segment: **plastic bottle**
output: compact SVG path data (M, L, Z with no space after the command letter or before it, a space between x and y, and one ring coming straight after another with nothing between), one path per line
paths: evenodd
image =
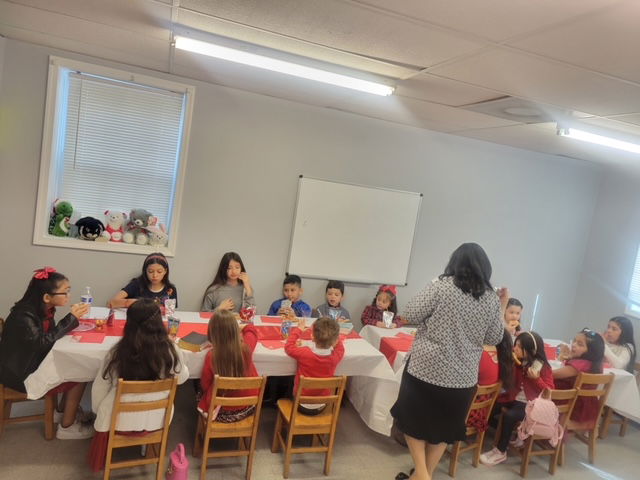
M86 292L81 297L81 302L84 303L89 304L90 308L91 307L93 302L93 298L91 293L91 289L88 285L86 288Z
M292 322L287 319L283 319L281 326L281 334L284 339L288 338L291 328Z

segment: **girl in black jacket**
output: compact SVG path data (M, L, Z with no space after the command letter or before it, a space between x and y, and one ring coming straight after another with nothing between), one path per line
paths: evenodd
M71 306L71 312L56 324L54 318L56 307L63 307L69 302L70 284L68 279L51 267L45 267L35 272L22 299L15 304L6 320L0 343L0 382L5 386L22 392L26 392L24 380L37 369L56 341L78 326L78 318L87 314L90 308L89 304L75 304ZM64 410L57 431L57 437L64 439L89 438L93 432L76 421L76 414L86 383L65 383L47 394L55 394L64 392L62 403Z

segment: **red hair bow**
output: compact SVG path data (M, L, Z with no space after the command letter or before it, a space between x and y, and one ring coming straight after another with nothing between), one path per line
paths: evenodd
M54 273L56 272L55 268L47 266L43 267L45 268L34 270L34 275L33 277L37 279L48 279L50 273Z
M397 296L397 287L393 285L381 285L379 289L380 292L388 292L392 294L393 296Z

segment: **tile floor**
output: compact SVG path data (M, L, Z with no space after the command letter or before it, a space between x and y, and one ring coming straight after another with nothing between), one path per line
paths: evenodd
M322 475L322 456L317 454L293 456L290 479L343 479L392 480L400 470L408 471L412 461L406 450L391 439L375 433L367 428L347 401L341 413L331 474L329 478ZM34 422L8 426L0 438L0 479L56 480L67 479L100 479L102 474L92 474L85 463L90 441L44 441L42 427ZM593 479L614 480L634 480L640 478L640 427L632 425L623 439L612 433L605 441L598 442L596 463L593 467L586 464L586 446L574 440L568 444L566 466L559 469L555 477L562 480L589 480ZM256 480L282 479L282 456L269 451L275 420L275 408L264 408L252 478ZM177 407L169 438L169 446L172 450L181 440L190 452L195 432L195 423L193 389L190 383L179 387L176 403ZM517 457L510 458L506 463L490 468L482 466L473 469L467 453L462 459L456 478L460 480L481 479L497 480L518 478L519 461ZM225 480L244 479L244 459L212 459L206 478ZM155 471L150 467L138 467L113 472L112 479L155 479ZM530 468L528 478L533 480L551 477L546 470L546 458L539 458ZM189 456L191 465L190 478L199 478L199 461ZM436 480L448 478L444 459L435 476Z

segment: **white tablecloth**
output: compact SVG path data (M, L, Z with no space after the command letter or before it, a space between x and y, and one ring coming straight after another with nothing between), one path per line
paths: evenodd
M72 336L68 335L56 342L37 370L24 381L30 399L40 398L49 390L67 381L88 382L95 378L105 356L112 346L118 341L119 337L107 336L101 344L76 342ZM336 375L360 376L391 380L394 374L385 356L364 339L348 339L344 341L345 354L336 371ZM258 373L265 375L294 375L296 370L296 362L285 354L284 349L272 350L258 343L253 357ZM195 352L183 350L185 361L189 369L191 378L199 378L207 351ZM208 323L207 319L201 318L198 312L176 312L176 316L184 323ZM93 318L106 318L107 309L95 306L89 316ZM124 319L126 315L124 311L118 310L115 318ZM256 326L263 325L259 316L254 321ZM309 324L314 320L308 319Z
M398 352L393 365L394 380L359 377L353 378L349 385L348 394L350 399L363 420L369 427L381 434L389 435L393 420L389 412L397 397L404 365L408 352ZM627 371L607 368L604 373L614 373L615 379L606 404L623 415L635 421L640 423L640 393L634 376ZM379 350L381 338L394 336L401 331L407 333L413 333L415 329L404 327L397 329L388 329L372 326L366 326L360 331L360 335ZM546 343L553 345L561 344L560 340L545 339Z

